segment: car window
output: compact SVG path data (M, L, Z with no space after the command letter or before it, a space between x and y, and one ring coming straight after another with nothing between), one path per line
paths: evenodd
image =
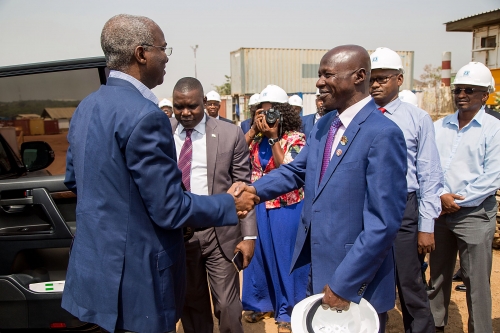
M2 143L0 141L0 175L3 175L9 173L9 172L12 168L9 158L5 149Z
M16 128L17 141L19 145L23 142L30 141L45 141L51 146L55 153L55 160L47 170L54 175L63 174L65 170L66 153L68 146L66 137L73 112L83 98L99 88L100 84L98 68L89 68L56 72L4 77L0 78L0 126L12 126Z

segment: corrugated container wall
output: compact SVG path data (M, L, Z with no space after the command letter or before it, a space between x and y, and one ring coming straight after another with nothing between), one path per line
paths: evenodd
M283 88L288 93L315 93L318 69L321 58L329 50L325 49L289 49L267 48L241 48L230 53L231 77L231 91L232 95L249 95L260 92L269 84L275 84ZM411 89L413 85L413 71L414 51L396 51L402 58L405 74L405 79L401 90L406 89ZM367 51L371 53L374 51Z

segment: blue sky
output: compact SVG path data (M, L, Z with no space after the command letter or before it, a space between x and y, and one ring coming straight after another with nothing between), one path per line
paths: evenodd
M452 51L452 70L457 70L471 59L472 33L446 32L443 23L500 7L499 0L428 0L410 1L404 0L370 1L362 0L338 1L256 0L252 1L224 0L203 1L199 0L182 1L122 0L0 0L0 66L102 55L99 39L102 26L113 15L123 13L147 16L157 22L164 32L168 44L173 47L173 53L167 66L164 84L153 90L159 98L171 96L172 89L177 80L185 76L194 76L194 59L191 45L198 44L197 59L198 77L207 91L215 84L219 85L224 82L224 75L230 75L229 53L241 47L303 48L328 49L341 44L358 44L368 49L383 46L402 51L415 51L415 78L419 78L425 64L440 65L442 52Z

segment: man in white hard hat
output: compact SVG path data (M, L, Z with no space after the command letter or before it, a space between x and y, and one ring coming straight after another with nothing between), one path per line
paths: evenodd
M169 100L165 98L159 102L159 108L163 110L168 117L169 118L171 118L173 113L172 107L172 102Z
M297 233L292 265L293 270L311 262L310 291L314 294L324 292L323 306L336 310L348 310L350 302L359 303L363 297L376 309L380 322L380 332L384 332L387 312L395 306L396 289L393 244L401 224L407 199L406 174L407 168L405 139L401 129L392 121L380 113L369 94L370 58L366 50L358 45L343 45L334 48L324 55L320 63L317 85L327 113L317 123L308 137L309 142L291 163L282 165L250 185L238 184L237 196L241 189L258 194L263 201L303 186L305 191L301 225Z
M243 121L240 125L242 129L244 134L246 134L250 129L252 125L254 116L257 109L257 105L259 104L260 93L256 93L251 96L248 103L248 107L250 108L250 118Z
M206 94L206 98L205 107L206 110L208 115L213 118L231 123L233 123L232 121L226 118L219 116L219 112L221 105L221 99L220 95L216 92L212 90Z
M439 154L436 146L433 122L428 113L412 104L401 101L398 96L399 88L403 83L403 68L400 56L394 51L387 48L381 47L371 54L371 66L370 93L380 111L399 126L404 133L407 150L407 188L408 194L405 213L394 244L397 274L396 279L403 316L403 320L406 333L427 333L434 332L435 326L421 272L423 257L434 249L434 219L438 218L441 210L440 194L443 188Z
M468 324L468 333L492 332L492 304L490 282L492 259L492 243L496 226L497 203L495 197L496 190L500 187L500 121L486 113L484 105L493 89L491 71L480 62L471 62L460 69L457 73L452 90L457 111L453 114L438 120L435 124L436 140L444 175L444 188L441 194L442 214L436 221L434 230L436 248L430 257L431 292L429 296L437 332L443 332L447 323L453 276L457 251L459 255L463 281L466 287L466 296L469 315Z
M417 97L412 91L408 90L403 90L399 92L399 99L404 102L409 103L417 107L418 107L418 101Z
M307 138L313 127L316 122L324 115L325 111L323 106L323 102L319 96L320 96L319 89L317 89L316 94L316 102L317 112L313 114L302 116L302 132L305 134L306 138Z
M293 108L296 112L300 114L302 110L303 106L303 101L301 97L297 95L293 95L289 97L289 104L294 107Z

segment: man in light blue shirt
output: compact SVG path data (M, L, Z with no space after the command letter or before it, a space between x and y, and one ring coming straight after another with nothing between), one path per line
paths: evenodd
M482 63L472 62L458 70L454 85L454 100L458 111L453 114L439 120L435 123L436 139L444 173L444 187L441 197L443 211L435 226L436 250L432 253L430 261L431 284L433 289L429 295L437 332L443 332L446 324L457 251L459 255L463 281L466 286L466 296L469 315L468 332L492 332L492 310L490 282L492 259L492 245L496 224L496 215L498 208L495 197L495 192L500 186L500 122L484 111L484 104L493 90L491 72Z
M442 173L438 152L436 146L433 123L428 113L421 109L409 103L403 102L398 98L399 88L403 82L403 71L401 59L397 53L387 48L379 48L370 56L372 68L370 83L370 93L378 107L386 116L397 124L403 132L407 148L407 181L408 195L405 212L401 226L395 241L396 279L403 316L403 320L406 333L427 333L434 332L435 326L421 273L421 260L426 253L430 253L434 248L434 219L438 218L441 211L441 205L439 196L442 191Z

